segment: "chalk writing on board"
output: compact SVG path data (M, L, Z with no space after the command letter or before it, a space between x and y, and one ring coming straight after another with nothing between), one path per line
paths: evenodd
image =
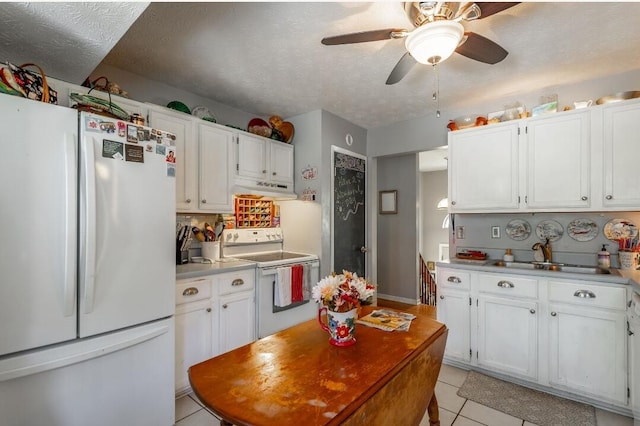
M338 153L336 156L334 186L334 199L336 215L344 221L348 220L350 215L354 215L358 213L358 209L364 205L365 177L365 160Z

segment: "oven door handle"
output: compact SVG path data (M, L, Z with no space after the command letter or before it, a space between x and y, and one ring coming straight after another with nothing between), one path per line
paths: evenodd
M287 267L298 265L309 266L312 268L319 268L319 261L313 261L309 262L305 262L289 264L282 265L278 266L264 267L259 267L257 268L261 275L263 276L276 275L278 268Z

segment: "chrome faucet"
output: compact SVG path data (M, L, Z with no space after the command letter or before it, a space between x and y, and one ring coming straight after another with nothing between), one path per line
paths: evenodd
M542 250L543 255L545 264L546 263L552 263L552 249L550 240L547 237L545 244L539 243L541 242L536 243L532 246L532 250Z

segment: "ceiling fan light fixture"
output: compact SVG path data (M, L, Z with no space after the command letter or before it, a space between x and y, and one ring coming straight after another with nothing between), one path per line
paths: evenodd
M416 29L408 35L405 41L406 48L417 62L424 64L436 64L445 60L453 53L464 35L464 29L461 23L453 21L442 20L426 24Z

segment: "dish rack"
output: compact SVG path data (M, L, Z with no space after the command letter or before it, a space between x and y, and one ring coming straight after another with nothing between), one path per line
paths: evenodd
M253 198L249 198L237 197L235 200L235 212L236 226L239 228L263 228L272 226L274 207L273 201L269 200L264 200Z

